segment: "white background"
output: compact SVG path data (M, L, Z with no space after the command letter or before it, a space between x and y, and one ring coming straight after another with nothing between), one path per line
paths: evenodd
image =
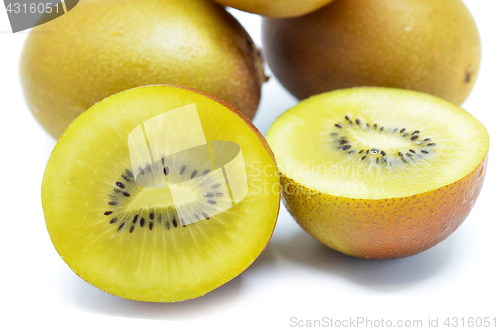
M0 276L1 291L0 330L18 329L87 330L183 329L202 330L207 328L228 329L291 329L290 318L319 319L326 317L338 320L361 317L377 320L422 319L427 326L428 317L439 318L441 323L448 317L496 317L500 329L499 280L500 225L499 206L500 133L499 98L500 91L499 0L467 0L467 4L479 28L483 46L483 56L478 80L469 98L462 106L486 126L491 137L489 165L483 189L474 209L462 226L449 238L435 247L413 257L387 261L368 261L351 258L324 247L299 228L286 210L282 207L274 235L266 249L253 265L241 275L220 288L200 298L185 302L169 304L144 303L125 300L102 292L83 281L69 269L55 251L46 230L40 200L40 186L45 165L55 142L37 123L26 106L21 91L18 73L18 64L23 44L28 32L12 34L4 8L0 8L0 130L1 172L4 176L0 186L1 193L0 238L2 257ZM263 88L263 98L254 122L264 135L277 116L298 102L272 78ZM261 46L260 17L232 10L253 37L257 45Z

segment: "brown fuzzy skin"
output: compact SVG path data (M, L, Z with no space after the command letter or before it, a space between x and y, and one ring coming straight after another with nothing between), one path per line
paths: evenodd
M391 259L405 257L419 253L437 244L453 233L469 214L481 190L484 180L487 161L487 156L476 169L463 178L453 183L429 192L401 198L372 200L353 199L328 195L308 188L282 175L281 181L285 206L301 227L316 239L327 246L350 256L367 259Z
M212 0L222 5L229 6L244 11L264 16L279 18L285 18L301 16L312 12L333 1L334 0L257 0Z
M210 93L240 109L244 115L251 119L257 110L261 93L261 86L265 78L259 52L247 32L224 8L207 0L153 0L147 1L133 0L82 1L68 13L48 23L35 27L27 38L20 61L20 76L24 94L29 108L40 123L53 137L58 138L74 118L94 104L109 96L124 90L140 86L160 84L171 84L187 86Z
M416 90L437 96L459 105L466 99L476 80L480 65L481 49L479 34L473 18L461 0L336 0L330 4L306 16L288 19L264 19L262 34L265 58L273 72L286 89L300 99L331 90L358 86L382 86Z

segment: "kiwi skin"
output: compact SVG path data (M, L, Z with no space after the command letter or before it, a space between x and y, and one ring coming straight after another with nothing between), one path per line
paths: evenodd
M481 51L480 37L473 18L461 0L407 0L403 1L383 0L335 0L330 4L308 15L289 19L264 19L262 32L265 58L274 74L286 89L300 99L331 90L359 86L380 86L416 90L440 97L457 105L461 104L469 94L476 80L480 65Z
M86 0L62 17L32 29L24 46L20 62L20 77L23 90L28 106L37 120L53 137L58 138L74 118L97 102L120 91L139 86L159 84L174 84L192 87L218 97L233 105L250 119L254 116L260 100L261 86L265 78L259 52L247 32L224 8L207 0L153 0L149 1L131 0L112 0L106 1Z
M222 5L229 6L244 11L260 15L277 18L284 18L301 16L312 12L333 1L334 0L271 0L273 1L265 0L212 0Z
M446 238L458 228L469 214L481 190L485 175L488 155L470 174L455 182L428 192L407 197L375 200L338 197L322 193L300 184L280 173L280 179L284 203L287 209L303 229L323 244L347 255L367 259L392 259L410 256L432 247Z

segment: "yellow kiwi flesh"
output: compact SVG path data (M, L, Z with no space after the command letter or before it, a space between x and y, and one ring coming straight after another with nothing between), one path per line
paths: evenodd
M269 130L267 138L276 156L287 208L301 226L322 243L346 254L369 259L397 258L414 254L431 247L445 238L461 224L474 205L483 183L489 142L488 134L484 126L465 111L446 101L420 92L383 88L351 88L322 94L306 99L279 117Z
M279 208L280 191L265 189L279 186L279 177L270 168L275 169L274 157L265 140L255 127L235 109L224 102L194 90L173 86L152 86L128 90L101 101L85 112L72 123L58 141L47 164L42 184L42 202L47 228L56 250L73 271L86 281L104 291L127 299L157 302L175 302L199 297L222 285L237 276L253 262L265 247L274 230ZM194 153L167 155L134 165L133 151L140 149L140 140L132 137L147 131L146 159L155 153L155 147L163 139L161 133L176 129L178 134L166 142L170 149L180 149L195 133L205 137L211 149L210 156L201 163L201 149L209 156L205 145L194 147ZM195 121L156 121L156 126L149 126L150 120L176 112L183 116L185 107L196 107L202 130L195 132L190 128ZM240 147L239 169L232 160L218 165L217 144L224 143ZM159 165L160 183L152 183ZM236 190L235 181L244 191Z
M203 91L224 100L238 109L250 119L254 116L260 100L260 91L264 76L260 56L251 38L240 24L220 6L207 0L171 0L167 1L113 0L108 1L86 0L79 3L74 9L57 19L32 29L25 44L20 63L20 74L23 90L28 106L41 125L55 138L59 137L72 120L95 103L122 90L145 85L160 84L171 84L187 86Z
M244 11L264 16L279 18L295 17L307 14L320 8L333 1L331 0L276 0L272 1L264 0L213 0L222 5L229 6Z
M263 38L265 58L276 77L293 95L300 99L332 90L360 86L380 86L416 90L434 95L459 105L466 99L474 85L479 71L481 52L480 37L473 18L461 0L424 1L418 0L397 1L389 0L338 0L308 15L289 19L265 19L263 25Z

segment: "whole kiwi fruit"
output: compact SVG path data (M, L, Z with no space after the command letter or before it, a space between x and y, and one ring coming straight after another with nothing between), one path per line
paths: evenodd
M235 107L250 119L254 116L260 100L261 86L265 78L259 53L248 33L223 7L208 0L152 0L148 1L132 0L86 0L80 2L73 10L54 20L32 29L23 49L20 65L20 73L23 90L28 106L38 121L53 137L58 138L69 124L81 113L100 100L123 90L140 86L158 84L177 84L197 89L218 97Z
M300 17L281 20L266 18L263 24L264 55L276 77L293 95L300 99L331 90L359 86L378 86L408 89L429 93L459 105L466 99L476 80L480 64L481 50L479 34L472 16L461 0L355 0L338 0L310 14Z
M278 18L295 17L307 14L331 2L333 0L275 0L271 1L265 0L214 0L214 1L223 5L228 6L244 11L265 16Z

